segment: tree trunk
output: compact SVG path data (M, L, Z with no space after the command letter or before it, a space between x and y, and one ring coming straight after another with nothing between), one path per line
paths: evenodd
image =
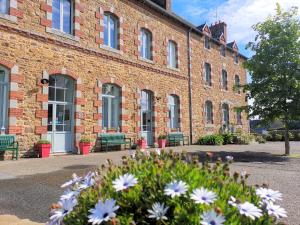
M290 150L289 135L289 129L288 124L289 123L285 122L285 155L290 155Z

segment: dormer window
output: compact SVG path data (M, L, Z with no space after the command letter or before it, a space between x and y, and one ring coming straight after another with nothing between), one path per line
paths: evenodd
M71 0L53 0L52 3L52 24L53 28L60 31L68 34L72 34L73 30L73 16L74 18L73 11L73 1Z
M206 36L205 37L204 42L204 46L206 49L210 49L211 47L210 38Z
M220 50L220 55L224 57L226 57L226 49L224 45L221 45Z
M9 0L0 0L0 13L3 14L8 14L9 10Z

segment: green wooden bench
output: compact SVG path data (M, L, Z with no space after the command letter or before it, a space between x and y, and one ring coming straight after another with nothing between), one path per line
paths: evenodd
M3 152L7 151L11 151L13 152L13 156L12 159L14 159L18 160L18 155L19 145L17 141L15 141L15 136L9 135L0 135L0 152L3 151Z
M108 151L108 147L112 146L125 145L125 148L128 143L130 145L129 149L131 146L131 139L125 137L125 134L119 133L104 133L106 134L101 134L98 136L98 140L99 140L101 147L101 151L105 146L105 150Z
M189 136L184 136L183 133L178 132L174 133L176 132L172 133L169 133L167 136L167 140L168 146L173 146L180 145L180 142L183 142L183 145L186 145L186 142L188 146L190 144L189 141Z

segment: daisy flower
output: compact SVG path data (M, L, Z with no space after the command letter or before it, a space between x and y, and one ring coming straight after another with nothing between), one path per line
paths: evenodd
M50 212L50 221L46 223L48 224L46 225L61 225L65 216L69 214L77 204L77 200L74 198L70 198L72 199L65 199L58 202L58 205L61 207Z
M82 190L85 189L86 189L94 185L95 181L95 179L96 173L94 172L89 172L84 178L82 183L80 183L78 189Z
M205 212L202 217L201 224L202 225L223 225L225 221L225 217L221 215L218 215L215 211L211 210L212 211Z
M77 176L74 172L72 175L72 179L68 181L61 185L61 188L65 188L70 187L74 185L79 183L82 179L82 177Z
M78 198L77 197L80 193L80 192L76 190L77 191L70 190L72 189L66 189L68 190L64 191L64 193L60 198L60 200L66 200L74 198Z
M116 201L112 199L108 199L110 200L107 200L103 203L100 199L99 201L96 205L94 209L90 209L89 211L91 214L87 217L89 218L88 222L91 223L93 224L91 225L96 225L100 224L105 221L107 222L108 221L115 217L116 217L115 211L119 209L119 206L116 206Z
M133 177L135 176L131 174L126 174L119 177L119 178L114 181L113 182L113 186L117 192L120 191L125 190L136 185L138 182L137 178Z
M185 182L181 181L174 181L168 184L167 185L164 190L166 196L167 195L172 197L170 198L175 198L173 197L184 195L187 191L188 186L187 185Z
M155 151L158 156L162 155L161 154L161 150L158 148L156 148Z
M167 220L168 218L164 215L167 213L168 207L165 207L164 203L160 204L162 203L157 202L152 205L152 209L150 209L147 211L151 214L147 217L151 218L155 218L157 221L162 220Z
M232 156L226 156L226 160L229 161L233 161L234 157Z
M271 202L275 202L277 200L282 200L282 195L279 191L275 191L271 189L264 188L260 188L256 190L256 194L264 201Z
M231 196L229 202L228 200L228 204L232 206L237 207L237 201L235 197Z
M272 215L276 217L277 219L287 217L287 213L286 210L278 205L274 205L273 202L269 202L267 205L267 210L269 215Z
M237 205L237 209L238 208L241 215L245 215L247 217L252 218L250 219L255 220L255 218L260 218L262 215L262 210L258 208L254 205L252 203L246 202L245 203Z
M191 197L197 204L204 204L208 205L212 203L217 199L217 195L215 193L204 188L199 188L201 189L195 189L192 194Z

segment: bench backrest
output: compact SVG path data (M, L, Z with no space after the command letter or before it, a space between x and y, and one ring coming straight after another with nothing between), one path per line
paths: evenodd
M100 134L99 136L101 140L108 141L114 141L121 140L125 140L125 134L120 133L114 134L110 134L104 133L106 134Z
M0 150L1 148L5 148L5 147L13 145L15 141L15 137L11 135L0 135Z
M169 133L168 136L168 138L173 139L183 139L183 133Z

